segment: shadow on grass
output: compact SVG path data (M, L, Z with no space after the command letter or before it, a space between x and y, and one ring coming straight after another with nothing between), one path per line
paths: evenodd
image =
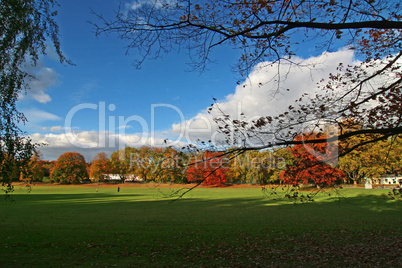
M161 267L166 266L277 267L314 266L344 267L349 266L395 266L398 262L402 228L400 203L391 201L381 194L358 194L346 198L322 195L313 203L294 205L292 201L282 198L275 200L256 195L240 196L234 194L213 196L204 191L171 203L171 199L155 198L152 194L137 191L130 193L117 192L41 194L16 194L14 204L4 206L0 204L0 228L8 231L0 233L0 266L7 267L57 266L66 265L84 266Z
M243 214L257 214L250 219L259 218L264 218L264 213L274 213L274 215L283 215L318 214L312 218L318 218L324 215L336 215L353 218L357 215L365 214L380 217L382 213L388 213L401 212L401 202L391 200L384 194L359 194L355 196L333 195L323 194L315 196L317 201L303 204L297 204L280 194L274 198L259 196L234 196L192 196L188 195L181 199L169 198L164 198L160 195L147 193L142 194L138 192L132 193L121 193L99 192L95 193L18 194L11 196L15 201L13 205L4 207L5 201L1 200L0 208L5 208L12 213L14 204L21 209L25 207L30 209L34 208L45 211L47 206L60 209L79 206L81 210L96 211L110 211L114 213L121 210L149 209L151 211L158 211L167 217L170 211L178 211L182 210L197 217L199 211L208 211L212 213L227 213L241 218Z

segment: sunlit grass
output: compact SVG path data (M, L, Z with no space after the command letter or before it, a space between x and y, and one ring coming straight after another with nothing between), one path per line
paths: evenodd
M401 204L386 197L387 190L344 189L339 192L319 192L312 203L295 205L293 201L285 198L283 189L278 189L276 195L270 195L258 188L197 188L178 200L166 198L172 190L165 187L146 186L142 187L122 187L117 193L117 186L107 187L86 186L34 186L29 193L25 187L18 186L12 196L13 202L0 200L0 267L40 266L44 267L65 265L88 266L181 266L185 265L218 266L232 266L236 263L242 266L250 266L272 262L288 266L300 262L293 254L308 251L308 245L326 247L352 245L369 239L374 247L382 239L392 239L401 234ZM332 261L333 266L341 265L344 258L339 252ZM314 265L314 259L307 258L304 263ZM282 259L285 254L289 258Z

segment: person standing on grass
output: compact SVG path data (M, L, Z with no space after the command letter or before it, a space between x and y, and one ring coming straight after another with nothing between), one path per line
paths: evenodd
M119 188L118 186L117 191L120 192L120 187Z

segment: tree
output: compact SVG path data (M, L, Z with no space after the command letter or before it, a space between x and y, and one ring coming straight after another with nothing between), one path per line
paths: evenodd
M319 143L312 145L295 145L288 148L293 156L294 160L293 165L289 165L280 175L284 182L294 185L312 183L321 186L332 185L345 179L345 175L344 172L332 166L320 159L315 155L311 153L311 149L321 154L325 154L328 158L326 159L332 159L337 152L326 147L324 143ZM294 139L297 141L303 141L311 139L316 140L316 139L325 138L322 133L309 133L304 137L298 136Z
M395 174L393 175L401 174L402 169L401 167L402 159L401 155L402 151L402 142L400 136L395 136L388 139L377 143L372 146L366 147L366 153L361 156L361 160L363 164L361 168L361 172L368 178L379 178L383 175L388 174Z
M230 166L228 176L228 181L231 182L235 182L246 183L247 181L247 174L249 173L250 167L250 155L249 153L245 153L237 156L230 161Z
M44 177L50 178L51 171L52 171L56 163L56 161L51 161L41 160L40 163L43 167L44 169Z
M28 163L35 150L35 146L28 137L24 137L25 133L18 127L18 123L25 123L26 119L24 115L17 110L16 103L21 93L29 87L28 83L30 79L34 79L34 77L25 71L27 65L36 65L41 54L46 54L46 48L49 40L54 47L59 58L60 62L68 62L63 55L61 51L59 39L59 29L54 19L57 13L55 9L58 3L54 0L2 0L0 4L0 104L0 161L1 165L0 172L0 179L3 186L6 185L11 186L10 168L13 166L8 162L14 159L19 166L23 166Z
M268 150L263 152L253 151L244 153L237 156L232 159L229 163L230 164L228 176L228 181L237 182L256 184L262 184L262 185L279 180L277 176L275 176L278 170L278 166L277 159L273 152Z
M45 168L43 164L43 162L39 154L35 153L31 158L28 164L23 167L21 172L20 175L20 181L25 181L23 182L31 183L37 181L42 181L45 174Z
M229 169L225 160L219 152L212 152L206 151L201 154L194 157L189 166L186 172L189 182L203 183L205 185L220 185L226 183L226 175Z
M99 182L104 180L103 174L110 174L112 170L110 160L107 158L106 153L102 152L97 154L91 162L89 175L91 180Z
M402 149L401 144L401 137L398 135L387 139L378 141L376 144L368 144L360 146L342 157L339 161L339 168L344 171L349 179L354 181L356 185L359 181L363 183L365 178L378 178L385 174L397 174L401 172L400 166ZM377 134L366 134L362 135L357 135L346 140L340 141L339 145L340 151L348 151L358 145L368 143L375 138L382 137ZM343 122L346 127L349 125L357 129L362 129L354 122Z
M186 182L185 166L188 160L188 156L185 152L180 152L172 148L166 148L162 150L157 170L158 176L158 181L165 182L170 182L181 183Z
M130 174L130 149L133 149L129 147L124 148L126 149L121 149L117 151L112 153L110 159L112 172L115 174L120 174L122 180L124 180L125 176L129 174Z
M154 165L157 163L157 159L156 155L152 149L148 146L143 146L137 149L133 148L132 147L132 151L129 156L130 162L130 168L132 171L132 173L141 178L145 181L150 181L155 180L155 174L158 167Z
M365 161L363 160L370 152L370 144L365 146L360 146L342 157L339 161L339 165L340 169L344 171L348 179L353 181L355 185L359 182L363 182L364 178L366 175L364 171ZM347 151L357 146L358 145L371 140L373 138L366 135L356 135L346 140L340 141L339 146L342 151ZM347 128L350 127L356 130L360 130L363 128L357 124L354 120L346 120L343 125Z
M151 164L149 157L149 147L144 146L138 149L133 147L126 147L115 152L113 152L110 158L113 173L119 174L121 179L124 181L127 176L130 175L138 176L144 180L151 179L151 173L152 169Z
M59 156L50 176L53 182L61 183L74 184L79 183L88 179L87 166L84 157L80 153L74 152L67 152Z
M360 149L359 150L355 150L352 152L346 155L339 160L340 169L345 172L346 175L349 180L353 181L354 184L358 184L359 181L363 183L364 176L362 158L361 160L362 153L368 153Z
M402 82L401 69L402 46L401 37L402 21L400 1L377 0L278 0L190 1L192 0L166 1L140 1L129 8L120 8L116 13L115 19L106 19L98 14L99 23L94 23L98 34L107 33L116 33L123 39L129 41L128 49L138 49L140 57L137 61L139 67L146 58L154 59L162 57L164 53L177 49L187 49L194 68L203 70L211 60L212 51L216 46L229 45L243 50L237 69L244 75L258 63L264 61L277 62L281 64L298 64L291 59L299 45L307 42L314 43L318 51L323 51L341 44L354 51L359 57L361 64L346 66L339 62L338 73L334 73L320 83L319 88L320 92L312 97L305 95L283 113L276 116L263 116L256 120L245 120L232 119L226 113L216 120L224 134L230 135L231 145L237 146L234 152L265 149L273 147L304 144L304 141L293 139L299 134L308 130L322 132L325 126L336 125L341 130L332 133L325 139L308 140L309 144L334 142L363 134L379 134L371 139L357 145L341 154L346 154L364 144L377 142L399 134L402 130L401 86ZM347 131L341 123L351 118L356 119L363 129ZM279 78L274 94L282 90ZM252 146L247 146L246 140L252 140Z

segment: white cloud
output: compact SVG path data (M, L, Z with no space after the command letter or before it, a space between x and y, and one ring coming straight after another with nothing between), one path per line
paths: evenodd
M32 94L32 98L41 103L46 103L51 101L51 97L47 94L45 93L41 90L38 91L34 93L30 93Z
M51 101L51 97L47 94L45 93L50 87L58 84L58 74L53 70L49 68L45 67L43 67L34 74L35 78L30 81L29 84L28 95L31 95L33 99L41 103L46 103Z
M162 147L169 146L182 147L187 145L187 143L181 141L165 143L164 138L157 137L146 133L136 134L113 133L107 131L103 132L93 131L78 131L66 132L60 133L51 133L43 134L37 133L30 135L34 143L42 144L46 144L46 146L39 148L45 159L54 160L59 156L65 152L77 151L83 154L87 161L89 161L99 152L106 152L109 156L114 152L127 146L133 147L150 146Z
M48 131L56 133L61 133L62 130L64 130L64 127L60 126L53 126L51 127L40 127L39 129L43 131Z
M105 152L109 155L115 151L126 146L139 147L144 145L153 146L161 146L172 145L180 148L191 143L196 143L198 139L206 141L220 139L213 117L223 115L216 107L234 119L239 118L241 113L245 114L247 121L261 116L276 115L283 112L299 98L305 93L311 94L318 90L317 83L322 79L328 78L329 73L335 73L339 63L343 62L344 66L356 64L353 52L348 50L342 50L334 53L325 53L319 56L306 59L297 58L291 59L300 63L299 65L280 64L265 62L256 66L244 83L236 86L234 93L229 95L223 100L218 101L209 115L206 110L199 113L193 118L177 124L173 124L169 131L154 133L152 135L148 133L126 134L125 130L130 126L124 124L117 129L117 133L105 131L76 131L68 132L62 127L58 126L45 129L55 133L41 134L37 133L32 135L33 141L49 145L40 149L44 155L44 159L55 159L64 152L71 151L79 151L89 161L99 152ZM47 120L60 120L57 116L42 111L34 111L35 116ZM165 137L171 138L172 142L165 144ZM280 86L278 89L278 81Z
M29 110L23 111L24 114L27 118L29 123L37 123L47 121L57 121L63 119L58 116L50 113L48 113L48 112L36 109L33 109Z
M51 101L51 97L45 93L51 87L59 84L59 75L52 69L44 66L43 58L40 58L35 66L29 65L24 69L31 77L27 78L28 87L25 95L20 94L20 98L23 99L31 98L41 103L47 103Z
M126 9L136 10L141 8L146 5L151 6L154 8L161 8L165 5L173 5L177 3L177 0L137 0L130 3L126 3Z
M317 57L313 57L306 59L294 57L291 61L299 63L298 65L282 62L281 64L268 62L258 64L243 83L237 86L234 93L227 96L225 100L219 101L215 104L209 115L206 110L198 114L193 118L182 123L172 125L171 133L185 137L187 141L195 142L197 139L206 140L215 140L223 136L217 133L217 126L213 121L213 117L222 116L222 112L228 115L233 119L240 119L243 112L246 121L250 121L254 118L258 118L262 116L273 116L283 112L299 98L305 93L311 94L317 91L317 84L322 78L327 78L331 72L335 72L338 65L341 61L345 65L354 63L354 55L352 51L348 50L341 50L333 53L324 53Z

